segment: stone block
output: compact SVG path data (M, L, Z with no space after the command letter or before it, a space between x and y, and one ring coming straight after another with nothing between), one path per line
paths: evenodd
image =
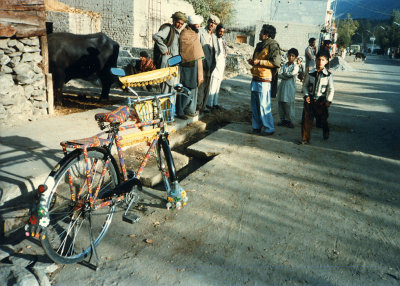
M33 271L38 281L40 286L51 286L51 284L48 277L47 276L43 271L39 270L33 269Z
M33 66L33 71L38 74L43 74L43 72L41 68L36 64L34 65Z
M31 60L35 63L39 63L41 62L43 58L40 54L41 53L33 53L33 60Z
M20 57L22 54L22 52L18 51L11 54L9 54L7 55L11 58L16 57Z
M40 89L36 90L34 90L31 94L32 98L34 98L36 100L45 101L46 99L46 92L44 90Z
M24 48L24 52L28 53L39 52L40 52L40 48L37 46L25 46Z
M14 82L13 78L11 74L5 74L1 76L0 77L0 86L2 90L2 92L6 93L7 90L15 85Z
M36 262L34 266L32 268L35 270L44 271L42 272L46 273L46 274L55 272L58 268L58 266L54 263L50 262L50 260L49 259L49 263L41 262Z
M35 80L36 73L35 73L31 70L30 70L26 72L28 73L22 74L18 74L16 78L19 83L22 84L30 84L34 82Z
M29 37L31 38L27 38L19 39L20 42L26 45L31 46L39 46L39 38L37 37Z
M14 273L16 280L16 285L23 286L40 286L35 276L29 271L24 268L22 268L12 272Z
M18 56L11 58L11 60L9 64L12 68L16 68L14 67L16 66L20 63L21 59L21 57L16 57Z
M13 69L6 65L2 66L0 66L0 72L4 74L11 74L13 71Z
M0 49L4 49L3 50L8 48L8 39L0 39Z
M34 58L34 57L33 53L25 53L22 55L21 62L32 62Z
M4 56L3 54L0 58L0 65L7 65L10 61L11 60L9 56L4 54Z
M9 39L7 43L7 44L9 47L13 47L16 46L17 40L15 39Z
M14 70L17 75L23 75L27 73L28 71L32 71L33 67L33 66L27 63L20 62L19 64L15 66Z
M13 265L22 268L24 268L31 264L32 264L33 261L29 259L17 256L12 255L10 256L9 257L10 262L11 261Z
M31 85L27 85L25 86L24 87L24 94L27 99L29 99L31 96L34 90L34 87Z
M5 53L5 54L9 54L13 53L17 51L16 49L11 47L6 47L8 48L3 49Z
M48 107L48 103L45 101L36 101L36 99L33 103L33 105L35 108L42 109L47 109Z
M44 79L40 79L35 82L32 84L35 89L45 89L45 79L43 78Z

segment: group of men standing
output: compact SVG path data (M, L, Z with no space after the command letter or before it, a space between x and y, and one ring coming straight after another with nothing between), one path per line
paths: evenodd
M154 56L155 62L158 68L168 67L167 61L171 56L181 55L182 61L180 68L180 78L174 78L162 84L162 92L167 93L171 92L174 85L179 82L191 91L191 99L181 94L176 99L176 117L186 120L188 116L192 117L202 112L206 113L213 109L219 109L218 100L218 94L225 67L225 61L227 53L226 47L226 43L223 37L225 30L218 17L214 15L209 16L206 27L199 27L204 19L198 15L187 16L181 12L177 12L172 15L173 24L163 24L157 33L152 36L155 42ZM186 22L186 27L182 28Z

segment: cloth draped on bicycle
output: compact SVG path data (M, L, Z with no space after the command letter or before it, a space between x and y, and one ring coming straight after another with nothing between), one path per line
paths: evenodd
M141 73L123 77L118 78L123 85L122 88L129 87L139 87L164 82L174 77L178 77L178 65L173 67L168 67L151 71Z

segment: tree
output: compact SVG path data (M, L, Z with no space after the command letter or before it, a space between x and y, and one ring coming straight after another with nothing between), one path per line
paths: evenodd
M394 48L396 47L400 47L400 11L398 10L393 10L392 15L390 21L389 32L388 30L390 42L390 47Z
M367 46L367 45L370 41L371 29L371 23L369 19L359 19L358 21L359 25L357 30L351 40L353 44L361 44L363 49L365 50Z
M359 26L359 23L351 18L350 14L347 14L347 18L343 20L338 20L336 24L337 24L337 35L338 33L337 40L337 45L340 47L347 48L351 43L352 36L355 35L356 32Z
M230 23L235 11L234 8L234 0L185 0L192 5L194 9L196 14L201 15L206 22L210 14L214 14L214 15L218 16L223 24L228 24Z

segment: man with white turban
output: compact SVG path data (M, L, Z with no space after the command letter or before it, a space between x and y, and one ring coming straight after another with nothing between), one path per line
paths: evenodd
M209 92L210 83L211 75L216 65L216 58L219 53L218 43L216 35L213 33L216 27L220 22L219 18L211 14L207 22L207 26L199 29L199 33L200 41L202 45L205 56L203 63L204 76L204 80L203 84L199 87L198 106L201 113L205 110Z

